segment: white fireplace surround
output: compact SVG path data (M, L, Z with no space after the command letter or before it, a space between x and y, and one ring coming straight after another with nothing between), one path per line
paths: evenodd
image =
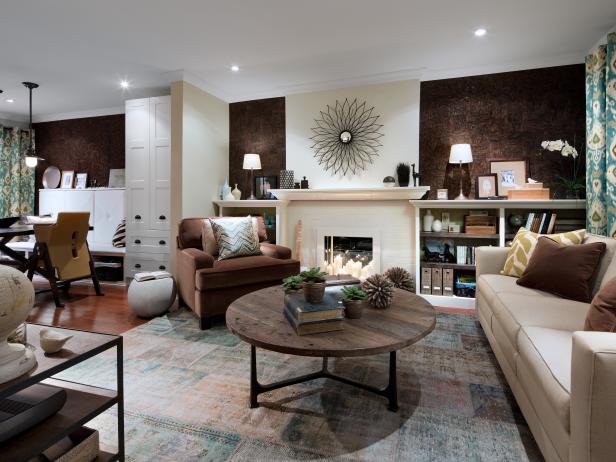
M324 260L325 250L325 237L334 236L339 236L359 238L372 238L372 258L374 267L376 272L380 272L381 264L381 240L380 229L375 227L361 227L349 226L351 227L318 228L316 234L316 240L313 246L316 251L314 258L315 266L321 266Z

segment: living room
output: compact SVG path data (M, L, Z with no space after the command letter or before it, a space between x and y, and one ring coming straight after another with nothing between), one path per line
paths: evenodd
M416 461L448 460L611 461L616 373L616 5L606 0L494 3L324 2L146 2L83 4L62 0L51 3L9 1L2 9L0 36L13 45L0 50L0 176L0 461L170 460L176 461L309 460Z

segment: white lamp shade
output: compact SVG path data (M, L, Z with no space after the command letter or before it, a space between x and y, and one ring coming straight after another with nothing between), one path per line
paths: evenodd
M450 154L449 163L455 164L464 163L471 163L473 160L471 148L470 144L455 144L451 146Z
M261 165L260 158L259 154L251 153L247 153L249 154L244 154L243 163L243 169L249 170L252 169L261 169Z

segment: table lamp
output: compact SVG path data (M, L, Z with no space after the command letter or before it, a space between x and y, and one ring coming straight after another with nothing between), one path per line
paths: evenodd
M471 148L470 144L455 144L451 146L449 162L451 164L460 164L460 194L454 199L459 200L465 200L468 198L463 194L462 179L462 163L470 163L473 161Z
M244 154L243 163L243 170L251 170L251 194L248 200L255 200L256 198L254 194L254 169L261 169L261 165L260 158L259 154L252 153Z

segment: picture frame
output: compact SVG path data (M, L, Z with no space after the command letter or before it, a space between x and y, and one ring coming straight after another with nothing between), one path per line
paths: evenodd
M87 182L88 174L86 173L77 173L76 176L75 185L75 189L86 189L87 187Z
M475 193L476 199L489 199L498 196L498 175L494 173L488 173L486 174L481 174L477 175L476 179L475 188Z
M277 189L278 183L278 177L274 175L270 175L268 176L256 176L254 179L254 189L256 198L260 200L271 200L276 198L271 194L270 189Z
M109 169L109 175L108 188L125 188L125 169Z
M437 189L437 200L447 200L448 198L448 189Z
M74 170L63 170L61 175L61 179L60 188L65 189L73 189L74 185L74 180L75 174Z
M528 181L526 180L530 175L528 160L522 159L497 159L489 161L490 165L490 174L497 174L497 194L502 197L507 195L508 189L514 189L516 185L521 186Z

